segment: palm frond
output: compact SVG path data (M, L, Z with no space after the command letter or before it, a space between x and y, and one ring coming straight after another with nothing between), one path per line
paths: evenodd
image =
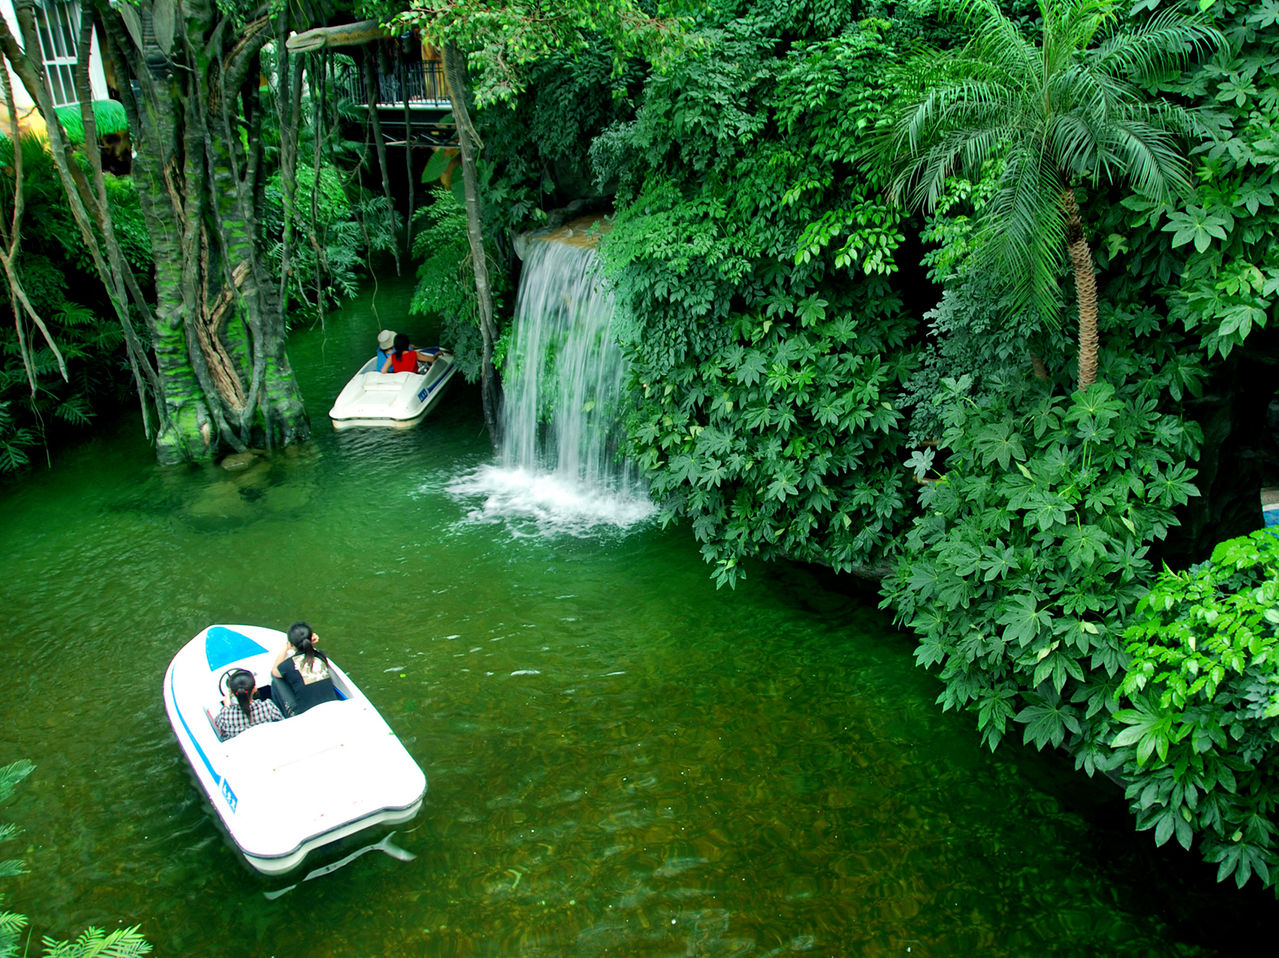
M0 911L0 937L6 934L14 935L27 925L27 917L21 914L5 911Z
M1081 110L1054 115L1046 127L1044 140L1047 151L1055 158L1058 165L1079 177L1095 180L1105 162L1103 148L1099 140L1103 134L1089 119L1089 115Z
M1163 201L1190 188L1190 168L1172 135L1156 126L1135 121L1112 124L1111 135L1115 157L1114 170L1122 175L1137 193L1148 198Z
M7 799L12 792L13 788L35 770L35 764L28 760L22 759L4 766L0 766L0 801Z
M1130 32L1112 34L1090 53L1089 61L1094 68L1113 76L1128 77L1141 85L1183 71L1192 61L1227 48L1228 42L1223 34L1210 24L1187 16L1175 10L1167 10Z
M150 953L152 947L141 933L138 925L105 933L100 929L90 927L74 941L58 941L46 936L42 940L45 950L45 958L132 958Z
M933 209L942 192L946 178L956 171L975 176L981 164L1016 125L1017 98L998 85L977 81L966 81L931 91L895 127L890 149L901 159L890 182L890 195L926 210Z
M1059 171L1037 151L1017 150L1010 156L1000 180L1000 185L983 214L982 246L990 263L1007 278L1011 306L1016 309L1034 308L1042 321L1055 322L1061 308L1060 279L1064 272L1065 242L1065 222L1060 199L1062 187Z
M14 877L25 874L29 871L22 860L16 859L7 859L0 862L0 877Z

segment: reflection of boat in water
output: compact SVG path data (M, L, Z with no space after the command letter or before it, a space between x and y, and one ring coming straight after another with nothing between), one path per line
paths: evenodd
M426 789L426 776L372 704L331 659L330 670L340 699L316 705L294 718L254 726L223 742L212 721L221 705L223 677L241 667L254 673L259 689L268 689L274 656L287 640L283 632L259 627L213 625L199 633L175 655L164 677L163 696L170 723L197 779L236 846L255 870L268 875L283 874L298 866L312 851L374 826L409 821L421 807Z
M432 348L418 351L435 355L434 362L420 364L418 372L387 373L376 371L376 356L366 362L340 392L329 414L336 430L357 426L387 426L399 428L410 428L420 423L438 399L456 371L453 355L446 351Z

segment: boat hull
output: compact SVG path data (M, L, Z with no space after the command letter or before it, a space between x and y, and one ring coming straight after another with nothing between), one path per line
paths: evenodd
M456 366L451 354L441 351L435 360L421 373L386 373L376 371L376 357L366 362L341 391L328 414L336 430L357 427L384 427L407 429L415 428L433 408L456 372Z
M220 707L219 678L229 669L246 668L254 673L260 688L269 687L271 663L286 640L284 633L255 626L215 625L201 631L176 654L164 676L163 695L168 720L199 784L235 846L253 869L268 876L292 872L314 851L358 832L413 819L423 803L427 786L425 774L362 692L334 662L329 663L341 699L315 706L297 717L255 726L224 742L219 739L212 720Z

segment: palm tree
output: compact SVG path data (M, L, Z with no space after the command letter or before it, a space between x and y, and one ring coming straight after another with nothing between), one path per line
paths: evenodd
M957 171L976 181L987 158L1003 156L997 191L984 216L980 251L1008 278L1013 308L1036 308L1043 317L1054 317L1060 309L1059 279L1067 252L1073 270L1079 319L1079 389L1095 382L1097 365L1097 291L1092 253L1081 220L1075 192L1081 187L1124 182L1139 195L1164 200L1188 188L1188 167L1177 138L1202 130L1192 113L1143 93L1158 78L1184 69L1193 57L1220 47L1225 39L1212 26L1170 10L1129 31L1119 28L1116 0L1038 0L1042 33L1037 43L1000 9L997 0L940 0L940 6L969 25L974 37L958 54L929 52L914 62L924 91L899 114L883 147L894 167L892 198L930 213L941 194L947 177Z

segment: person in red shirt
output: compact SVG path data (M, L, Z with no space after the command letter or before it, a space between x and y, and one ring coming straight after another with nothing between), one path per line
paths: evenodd
M405 372L418 372L419 361L428 364L434 357L428 354L419 354L416 349L410 346L409 336L403 333L399 333L395 335L390 368L386 371L394 373Z

